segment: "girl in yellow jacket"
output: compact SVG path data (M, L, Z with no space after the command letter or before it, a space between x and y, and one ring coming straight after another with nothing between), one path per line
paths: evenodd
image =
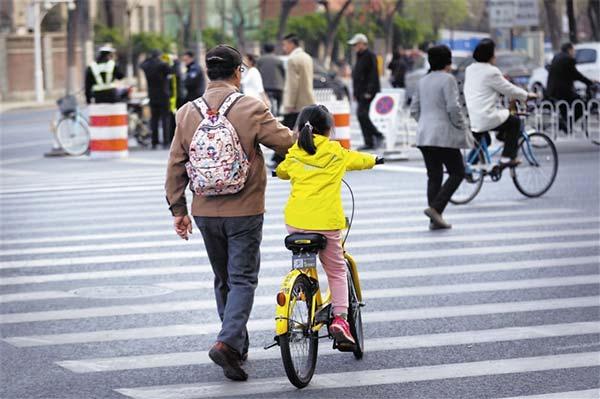
M370 169L375 165L376 159L374 155L344 149L338 142L328 140L333 126L333 117L323 105L310 105L302 109L297 121L297 128L300 129L298 140L289 150L285 159L276 169L276 173L279 178L291 181L291 192L285 210L285 222L289 233L319 233L327 238L326 248L319 252L319 257L327 276L332 298L334 319L329 328L330 332L338 342L354 342L346 319L348 310L348 291L346 268L341 240L342 231L345 227L346 221L342 206L341 189L342 179L346 171L353 170Z

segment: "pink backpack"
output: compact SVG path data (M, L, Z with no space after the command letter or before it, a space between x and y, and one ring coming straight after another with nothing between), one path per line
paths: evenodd
M190 180L190 187L195 194L202 196L212 196L234 194L242 190L247 179L250 167L250 162L242 147L236 130L227 118L227 113L231 107L243 94L234 92L226 98L216 113L210 109L203 97L196 99L193 103L203 118L194 135L189 150L189 160L186 164L187 173Z

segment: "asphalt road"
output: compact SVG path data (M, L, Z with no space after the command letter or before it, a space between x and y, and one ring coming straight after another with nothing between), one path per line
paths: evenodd
M278 348L261 349L274 338L274 297L291 261L283 245L284 230L282 211L288 191L287 183L269 179L260 279L251 324L251 348L247 368L250 378L247 383L231 383L206 356L218 329L210 269L197 228L190 242L181 242L172 231L163 191L166 151L136 151L125 161L96 161L85 158L42 158L51 145L47 128L51 111L15 111L0 116L0 196L1 218L0 281L0 397L8 399L33 398L192 398L229 396L243 398L596 398L600 396L600 234L600 148L582 141L559 141L560 168L554 187L540 199L525 199L506 174L499 183L486 183L478 197L469 206L449 206L445 216L454 226L450 231L430 232L424 215L426 175L419 159L347 175L356 197L355 222L346 248L358 259L366 305L364 311L366 356L359 362L350 354L333 352L329 341L321 341L316 375L308 389L298 391L286 380Z

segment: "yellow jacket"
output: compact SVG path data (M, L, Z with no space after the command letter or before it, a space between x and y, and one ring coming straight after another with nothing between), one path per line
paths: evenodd
M375 156L370 154L346 150L338 142L330 141L327 137L320 135L314 135L314 142L317 149L315 155L310 155L295 143L289 150L285 159L276 169L277 176L282 179L291 180L291 192L285 210L285 223L298 229L313 230L337 230L345 228L345 217L342 205L341 190L341 181L346 171L351 170L371 169L375 164Z

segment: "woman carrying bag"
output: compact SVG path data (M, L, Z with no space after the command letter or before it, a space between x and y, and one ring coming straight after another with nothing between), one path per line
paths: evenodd
M434 230L451 228L450 224L445 221L442 216L444 210L451 197L459 186L465 175L465 169L460 148L472 148L474 142L461 106L459 102L459 93L457 83L451 72L452 55L448 46L440 45L432 47L428 50L428 59L431 69L419 82L411 104L411 115L418 123L416 143L423 155L428 175L427 195L429 207L423 212L430 218L429 229ZM442 186L444 165L449 175Z

